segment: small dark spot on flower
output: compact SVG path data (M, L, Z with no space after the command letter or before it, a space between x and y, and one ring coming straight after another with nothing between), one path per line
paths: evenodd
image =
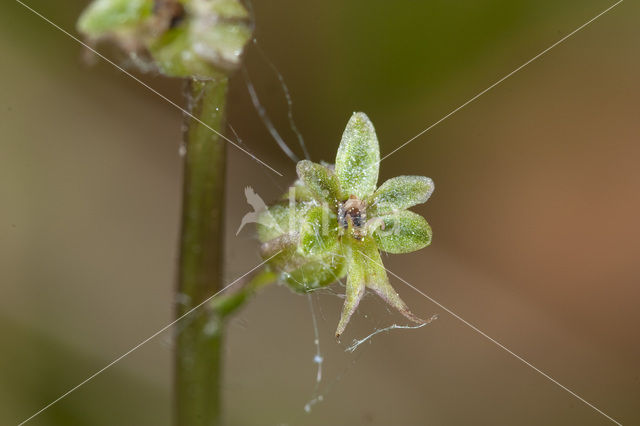
M168 29L174 28L185 18L185 10L181 2L174 0L156 0L154 3L153 13L158 17L165 22L168 22Z

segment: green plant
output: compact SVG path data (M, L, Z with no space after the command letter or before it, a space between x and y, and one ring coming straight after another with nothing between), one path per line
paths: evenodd
M105 41L115 43L132 57L148 61L148 66L167 76L202 80L219 79L221 72L232 71L237 68L245 45L251 36L251 30L247 21L248 13L238 0L94 0L85 10L78 20L77 28L92 44Z
M187 79L189 87L189 101L185 137L186 146L179 270L178 274L176 316L180 318L222 288L223 246L223 222L226 155L226 143L222 138L225 124L224 117L229 72L238 66L244 45L251 35L247 10L236 0L94 0L78 20L78 30L93 44L105 41L115 43L136 63L167 76ZM222 372L223 316L217 309L200 309L193 312L177 333L175 355L175 417L177 425L202 426L220 425L221 421L221 399L220 388Z
M304 160L297 164L298 181L293 185L289 204L278 204L268 209L259 219L258 230L262 254L265 259L274 256L269 262L269 267L278 274L278 279L299 292L308 292L330 284L346 276L346 297L341 317L336 332L336 338L342 334L365 292L365 288L369 288L413 322L424 323L413 314L390 284L380 256L380 250L394 254L411 252L430 245L432 234L431 229L423 217L405 209L427 201L434 189L432 179L419 176L401 176L388 180L376 190L380 161L378 140L372 123L364 113L354 113L346 127L337 153L335 167Z
M237 0L94 0L80 17L77 27L91 43L108 41L116 44L137 63L171 77L188 79L190 99L187 125L183 207L176 313L179 318L188 313L190 318L177 334L175 364L176 421L178 425L218 425L221 419L220 388L224 320L264 286L276 282L284 283L297 292L306 293L331 284L346 277L346 297L335 337L342 334L368 287L413 322L425 323L412 313L389 283L379 252L406 253L426 247L431 241L431 229L423 217L405 209L427 201L434 189L431 179L418 176L401 176L389 180L377 188L380 159L378 141L373 125L364 113L355 113L348 122L338 149L335 166L303 160L297 164L298 179L283 200L261 213L257 225L261 253L267 266L238 291L215 298L201 310L189 312L222 288L224 175L225 171L224 113L229 72L238 66L244 46L251 34L246 11Z

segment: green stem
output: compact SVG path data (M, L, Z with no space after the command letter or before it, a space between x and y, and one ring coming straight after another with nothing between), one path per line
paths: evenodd
M275 273L269 270L264 269L253 277L250 281L239 290L231 294L227 295L225 294L213 299L209 307L209 308L213 310L223 319L232 314L247 302L249 298L256 294L259 290L268 285L276 282L277 277Z
M222 288L223 264L223 234L226 142L219 136L198 122L188 119L188 126L185 132L186 152L184 175L183 204L176 314L180 316ZM223 332L222 318L213 310L199 308L178 324L175 355L175 424L179 426L217 426L221 424L221 395ZM225 104L228 81L227 76L221 75L216 79L204 81L193 81L189 82L190 100L190 112L219 133L223 133Z

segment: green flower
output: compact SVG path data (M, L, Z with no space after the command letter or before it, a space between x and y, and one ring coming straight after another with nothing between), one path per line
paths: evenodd
M251 29L248 22L249 14L239 0L94 0L84 11L78 21L77 28L89 42L94 43L104 40L113 41L134 59L139 62L139 57L151 59L150 65L165 75L173 77L191 77L201 79L210 79L219 77L221 70L226 71L232 70L238 66L244 46L251 36Z
M417 323L425 322L413 314L390 284L379 251L396 254L416 251L429 245L432 237L431 229L423 217L406 209L427 201L434 189L433 180L420 176L401 176L390 179L377 188L380 158L378 140L372 123L364 113L354 113L346 127L336 156L335 167L304 160L297 164L298 180L284 199L290 199L267 209L259 219L258 234L262 244L262 256L266 258L276 255L270 262L270 267L279 274L279 278L297 291L306 292L328 285L346 276L346 295L342 313L336 332L337 338L343 333L364 294L367 287L410 320Z

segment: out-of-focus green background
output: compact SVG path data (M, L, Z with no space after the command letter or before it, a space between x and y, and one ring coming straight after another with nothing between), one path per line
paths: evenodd
M429 203L416 209L427 217L434 230L433 246L414 254L385 257L386 266L624 424L640 424L640 222L640 80L640 7L627 0L573 37L381 163L381 180L403 173L432 176L437 188ZM181 183L181 113L106 63L86 64L80 45L14 1L6 1L0 14L0 424L16 424L171 321ZM402 319L372 296L366 299L339 346L332 337L342 304L339 285L315 298L323 358L322 399L308 414L302 408L316 395L312 320L308 300L281 287L269 288L229 324L226 350L225 415L227 425L605 425L609 421L394 278L391 282L415 312L425 318L437 312L441 318L426 328L379 335L350 355L343 351L348 342ZM344 126L352 110L366 111L376 126L383 156L613 3L606 1L302 1L279 0L254 3L259 45L280 70L293 95L293 111L314 160L332 160ZM164 333L30 422L34 425L169 425L171 417L171 332ZM249 228L234 236L243 214L248 211L242 189L249 184L266 199L274 198L293 180L294 166L275 146L251 105L243 78L238 74L231 85L229 121L250 150L286 175L280 179L234 148L229 149L227 249L227 283L258 263L257 244ZM295 144L277 77L253 46L247 53L248 70L264 104L287 141ZM86 1L27 0L28 4L70 32ZM171 98L182 102L182 83L148 75L142 78Z

